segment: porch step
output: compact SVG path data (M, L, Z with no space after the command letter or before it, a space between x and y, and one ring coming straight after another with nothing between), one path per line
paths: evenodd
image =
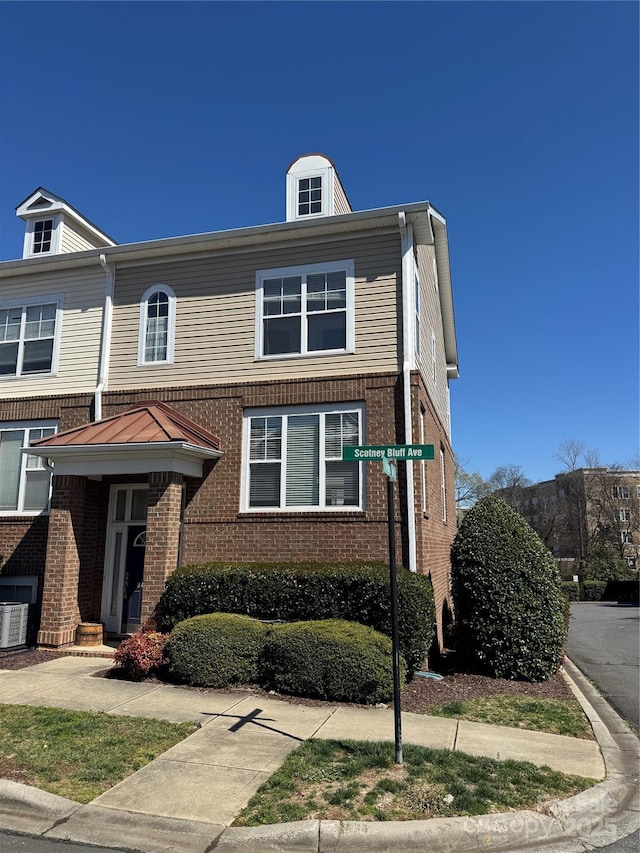
M101 645L89 647L85 646L73 646L66 646L57 650L68 656L95 658L113 659L115 651L114 647L107 645Z

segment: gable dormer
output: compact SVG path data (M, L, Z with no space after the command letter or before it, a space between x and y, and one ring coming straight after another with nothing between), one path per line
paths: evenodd
M40 186L16 208L16 215L25 221L26 225L23 249L23 258L47 256L117 245L116 242L89 221L63 199Z
M321 154L308 154L297 158L289 167L287 171L286 204L286 221L292 221L351 213L352 209L334 165L329 158Z

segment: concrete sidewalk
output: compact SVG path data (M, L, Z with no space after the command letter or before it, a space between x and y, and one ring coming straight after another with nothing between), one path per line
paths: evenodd
M110 714L198 722L200 730L85 806L9 782L0 782L0 825L13 830L154 853L175 850L204 851L215 842L215 849L315 851L398 850L468 850L501 847L512 850L526 842L550 840L575 843L580 826L588 819L592 839L595 820L601 824L608 844L614 825L622 832L638 823L638 804L629 807L634 772L637 786L638 739L619 720L612 728L576 686L599 742L413 714L403 714L403 741L503 759L513 758L596 779L611 778L584 793L550 808L547 813L517 812L505 815L396 823L340 823L332 821L307 821L274 827L227 828L257 788L278 768L288 753L308 737L394 740L393 714L391 710L293 704L239 690L219 692L192 691L168 685L139 684L92 677L109 664L103 659L63 657L23 670L0 672L0 702L103 711ZM575 670L572 681L585 681Z

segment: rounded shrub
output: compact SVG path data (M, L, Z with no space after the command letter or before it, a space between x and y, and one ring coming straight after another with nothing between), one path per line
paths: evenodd
M566 631L563 614L564 600L559 572L555 561L538 536L521 516L495 494L481 500L466 514L452 546L452 591L456 621L456 634L459 651L495 677L542 681L555 672L561 660Z
M263 623L246 616L224 613L215 613L194 617L180 622L171 632L167 649L170 672L181 680L192 685L222 688L231 684L256 683L259 679L259 666L268 629Z
M389 700L393 693L392 646L389 638L366 626L342 620L316 620L275 626L269 634L265 646L265 662L264 675L266 684L279 692L334 701L356 702L370 704ZM401 656L401 680L406 676L406 664Z

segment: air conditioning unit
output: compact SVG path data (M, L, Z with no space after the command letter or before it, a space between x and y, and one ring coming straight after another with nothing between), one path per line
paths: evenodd
M26 643L29 604L16 602L4 602L0 601L0 649L23 645Z

